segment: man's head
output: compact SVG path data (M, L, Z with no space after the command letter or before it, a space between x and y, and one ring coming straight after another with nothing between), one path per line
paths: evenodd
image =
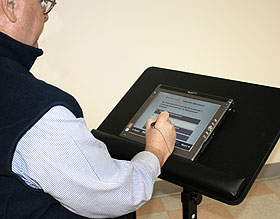
M45 12L46 1L42 0L0 0L0 31L21 42L28 45L38 47L38 40L42 32L44 27L44 23L48 20L48 16Z

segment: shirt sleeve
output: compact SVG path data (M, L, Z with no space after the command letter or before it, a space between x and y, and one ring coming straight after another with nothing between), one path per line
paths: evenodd
M22 138L19 142L16 148L12 163L12 170L17 174L30 186L34 188L39 188L52 196L62 204L67 209L77 214L87 217L101 218L108 217L114 217L134 211L151 198L155 179L160 175L160 167L159 162L154 154L146 151L140 152L130 161L112 159L106 148L105 144L95 138L89 131L83 118L76 118L69 110L62 106L55 106L46 113Z

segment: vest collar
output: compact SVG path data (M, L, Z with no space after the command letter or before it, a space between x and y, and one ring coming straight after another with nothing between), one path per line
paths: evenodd
M36 59L43 54L42 50L22 43L16 40L1 32L0 33L0 56L6 57L16 61L29 71L33 65Z

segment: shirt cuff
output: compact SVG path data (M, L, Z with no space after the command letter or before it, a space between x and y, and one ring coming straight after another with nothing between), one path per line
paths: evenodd
M140 163L149 169L152 175L154 181L160 174L161 172L160 164L158 158L151 152L147 151L143 151L141 152L140 152L133 157L131 161L134 162Z

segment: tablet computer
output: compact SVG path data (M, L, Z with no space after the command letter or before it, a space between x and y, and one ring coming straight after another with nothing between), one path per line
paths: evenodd
M169 119L174 126L176 131L176 140L174 153L187 159L194 160L197 156L205 147L225 117L233 108L234 103L233 99L215 96L207 94L181 89L160 84L151 94L135 115L123 129L120 136L145 144L145 137L146 123L149 118L155 118L163 111L169 112Z

